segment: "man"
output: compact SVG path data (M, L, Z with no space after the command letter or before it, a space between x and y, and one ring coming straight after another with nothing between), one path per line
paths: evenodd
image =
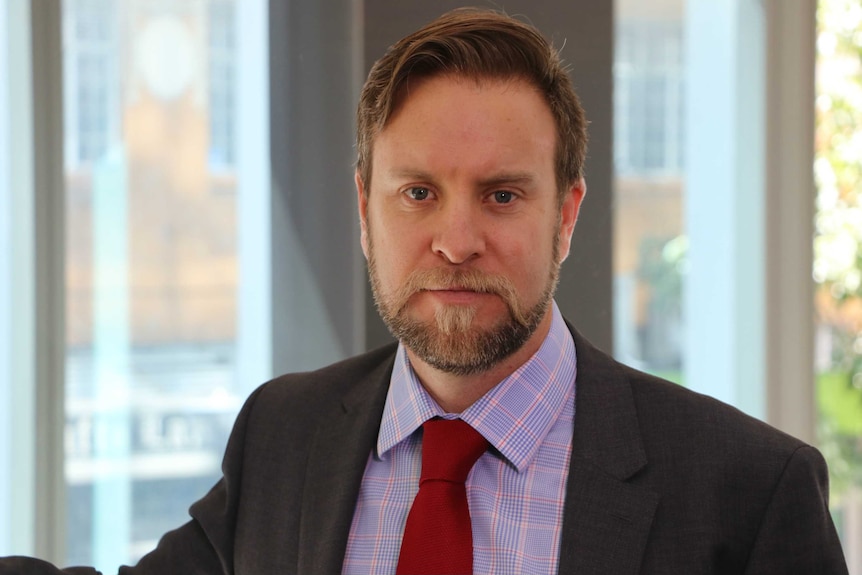
M496 13L463 10L448 14L394 45L370 72L359 105L357 184L363 248L378 309L399 343L310 373L286 375L257 389L239 416L224 459L224 479L191 508L192 521L163 537L157 549L123 574L386 574L401 573L566 574L839 574L847 572L828 510L825 465L818 451L718 402L622 366L594 348L563 320L552 298L586 189L583 177L586 137L584 115L556 52L533 28ZM460 479L426 478L426 470L462 446L456 436L477 445ZM0 573L57 573L50 565L15 558L0 562ZM444 491L431 505L420 505L438 487ZM435 515L451 503L455 519ZM440 452L428 455L433 440Z

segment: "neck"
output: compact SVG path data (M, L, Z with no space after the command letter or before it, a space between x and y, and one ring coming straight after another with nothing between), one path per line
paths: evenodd
M461 413L471 406L504 379L510 375L530 359L538 350L550 330L552 315L550 309L537 328L524 345L514 353L486 371L467 375L459 375L442 371L430 365L417 356L408 347L406 351L412 366L421 384L446 413Z

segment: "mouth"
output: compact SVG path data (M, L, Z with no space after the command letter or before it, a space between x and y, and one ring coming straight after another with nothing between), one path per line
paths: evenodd
M420 293L425 293L430 295L435 299L444 303L457 305L476 304L478 300L491 294L467 288L459 287L448 287L444 288L429 288L420 290Z
M497 293L493 290L488 288L484 288L480 286L472 286L457 284L451 285L433 285L420 288L418 291L440 292L467 292L479 294L486 294Z
M434 287L422 288L421 292L422 291L430 291L434 292L443 291L466 292L470 292L481 293L480 291L475 289L461 286L446 286L444 287Z

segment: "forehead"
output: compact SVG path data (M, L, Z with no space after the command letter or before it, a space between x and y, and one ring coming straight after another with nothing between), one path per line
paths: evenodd
M522 79L473 78L443 75L413 80L404 87L399 104L385 126L375 138L373 161L395 159L431 163L437 161L464 164L471 162L487 163L538 162L551 167L556 145L556 127L550 108L542 95L533 85Z
M396 91L391 110L380 129L384 131L402 111L406 107L415 107L417 100L427 101L431 97L442 97L447 94L483 91L490 92L511 90L518 92L533 92L538 99L545 103L544 98L537 87L528 78L517 75L504 76L482 75L476 76L445 72L428 75L418 75L410 76ZM549 112L551 107L545 104Z

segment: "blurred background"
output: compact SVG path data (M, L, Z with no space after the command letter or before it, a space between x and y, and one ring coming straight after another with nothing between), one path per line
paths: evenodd
M0 438L0 554L38 554L62 564L89 564L110 572L152 550L160 535L188 520L187 508L219 479L221 457L234 417L249 391L277 373L314 368L387 341L367 293L352 190L353 112L364 73L390 42L458 3L424 2L421 8L377 0L322 3L255 0L3 0L0 10ZM494 3L533 22L561 47L592 123L587 199L558 299L565 313L594 341L626 363L719 398L819 446L830 464L833 513L853 575L862 575L862 6L855 0L647 0L621 0L603 7L587 2Z

